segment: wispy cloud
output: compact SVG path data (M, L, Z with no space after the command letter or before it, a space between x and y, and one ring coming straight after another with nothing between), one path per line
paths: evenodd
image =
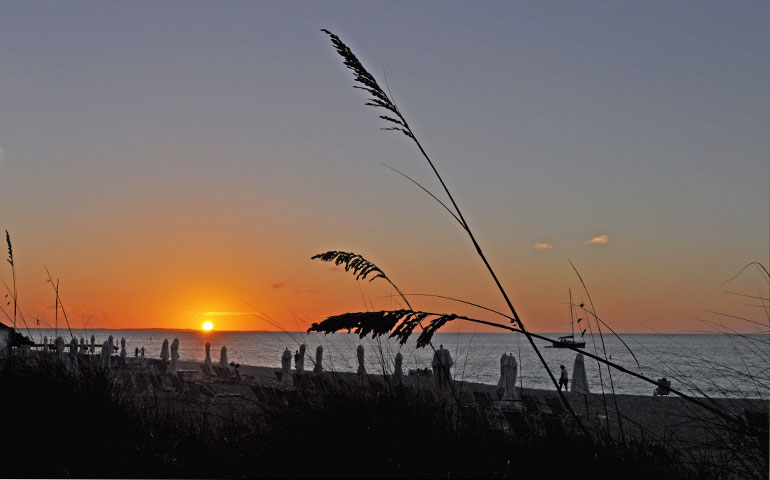
M555 248L554 246L547 243L541 243L537 242L533 244L533 248L540 250L550 250Z
M603 245L608 243L609 239L609 235L603 234L605 235L602 235L596 236L587 241L586 244L599 245Z
M248 315L252 314L249 312L245 312L223 311L208 311L210 312L197 313L193 315L198 316L231 316Z
M276 289L280 289L286 286L287 284L288 283L280 282L271 282L271 288Z

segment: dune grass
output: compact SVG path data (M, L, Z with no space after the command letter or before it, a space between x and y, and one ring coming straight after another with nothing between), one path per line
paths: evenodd
M20 421L2 443L7 460L3 472L8 477L251 477L457 477L546 478L576 469L598 478L614 478L619 470L634 472L632 478L693 478L697 472L683 465L674 454L662 448L633 443L587 442L579 436L545 434L537 436L515 437L448 410L415 389L391 388L376 392L339 381L322 395L300 388L299 394L249 408L207 408L205 403L164 399L159 407L126 389L105 369L96 363L82 362L76 370L50 353L34 362L10 360L1 366L0 377L4 390L15 394L1 396L0 405Z

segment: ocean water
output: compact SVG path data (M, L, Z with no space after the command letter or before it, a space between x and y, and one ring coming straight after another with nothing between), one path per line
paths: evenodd
M586 335L586 351L595 352L628 369L654 379L665 377L672 381L672 387L700 396L727 397L770 398L770 335L684 334L622 334L622 338L636 357L613 335L604 335L604 350L600 337ZM159 357L163 339L179 338L181 359L202 361L205 356L204 346L207 341L212 345L212 361L218 362L221 346L227 346L228 361L252 365L280 367L280 357L287 346L293 353L303 343L307 345L306 369L312 367L317 346L322 345L324 349L324 369L351 373L357 369L356 349L359 344L364 345L366 369L371 373L391 372L395 353L402 351L404 370L429 367L434 352L429 348L416 349L413 340L401 347L395 341L380 337L374 340L344 333L331 335L295 332L209 332L186 330L72 330L77 338L84 337L88 343L92 334L100 345L110 334L118 341L125 337L129 356L134 356L134 349L144 347L148 356ZM520 334L497 333L437 333L432 341L437 349L441 344L449 350L455 363L452 372L456 379L496 385L500 372L500 358L503 353L514 353L519 363L517 384L526 388L554 388L543 366L526 338ZM616 393L651 395L655 386L613 369L611 379L605 366L600 369L596 361L586 358L585 363L591 392L609 391L611 381ZM557 377L560 364L567 367L571 377L575 356L572 350L547 348L547 341L534 340L545 361ZM40 342L44 335L54 339L55 331L32 329L33 340ZM70 331L59 329L58 333L68 340ZM552 339L562 334L544 334Z

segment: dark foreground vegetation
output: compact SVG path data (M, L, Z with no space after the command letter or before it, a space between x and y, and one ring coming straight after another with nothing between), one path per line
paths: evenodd
M1 369L2 407L6 422L2 443L5 461L3 477L444 477L549 478L564 475L606 478L709 478L707 471L681 463L676 453L650 444L629 443L625 445L572 433L515 436L459 415L447 415L447 410L414 391L396 389L373 396L368 389L331 391L322 396L304 394L296 390L276 403L214 409L208 404L132 393L115 382L106 370L84 364L76 371L52 360L23 365L10 360Z

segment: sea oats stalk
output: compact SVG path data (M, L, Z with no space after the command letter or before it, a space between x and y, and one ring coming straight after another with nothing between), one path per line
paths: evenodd
M433 162L417 138L404 117L391 97L381 88L376 80L366 69L347 45L342 42L338 36L325 29L322 29L330 38L334 47L342 58L345 66L353 73L355 81L359 84L353 87L366 91L370 96L365 105L383 109L389 114L378 116L391 125L382 129L401 132L413 141L439 181L452 206L452 212L471 241L476 251L495 283L513 317L512 323L515 323L526 337L555 386L558 390L558 382L535 343L533 338L525 327L511 301L468 224L454 198ZM559 390L560 397L571 413L577 418L565 395Z
M369 281L371 282L379 278L384 280L391 285L401 298L408 309L413 312L413 308L406 296L394 282L386 275L384 271L361 255L354 252L334 251L329 251L314 255L311 259L317 259L326 262L334 262L336 266L344 265L345 272L352 272L355 276L356 280L363 280L372 275ZM425 328L420 319L416 319L416 325L423 329ZM435 353L435 348L429 339L426 343ZM453 385L451 390L455 391Z
M604 357L607 359L607 354L606 347L603 336L600 323L596 314L596 310L589 291L581 275L573 263L568 258L568 261L572 267L578 278L588 299L590 306L590 311L596 320L597 331L598 331ZM625 442L625 434L615 392L611 369L607 367L608 376L610 383L610 387L615 405L616 412L618 417L618 423L622 440ZM599 365L600 377L601 379L601 365ZM605 412L606 410L606 400L604 400L605 404ZM636 358L631 351L632 355L636 361ZM629 347L621 340L627 348ZM603 387L602 385L602 392L604 395ZM609 416L607 416L608 420L609 423ZM589 326L590 324L590 317L589 319Z
M342 42L339 37L327 30L323 29L342 58L345 66L352 72L357 83L354 87L366 91L370 96L365 105L383 109L388 113L379 117L390 124L382 130L400 131L414 142L438 179L451 204L451 209L423 187L418 185L445 208L457 221L468 236L506 303L511 315L504 315L516 327L450 314L430 313L411 310L350 313L330 317L319 323L314 323L307 331L331 333L341 330L354 330L362 337L370 333L374 336L381 335L392 330L391 335L404 342L421 320L431 321L418 339L421 346L427 344L435 331L448 322L457 319L488 325L524 334L550 377L563 403L582 428L582 423L575 413L564 394L558 387L558 382L534 342L535 337L553 344L554 340L532 333L527 330L470 228L455 200L433 162L420 143L394 101L379 85L376 80L363 66L347 45ZM671 392L718 415L731 424L746 425L745 421L673 388ZM575 347L570 347L572 351L579 352L603 364L657 386L661 386L657 381L628 369L609 360ZM361 272L377 274L380 270L366 270L372 266L367 262L354 271L357 275ZM341 252L327 252L335 262ZM396 171L411 181L417 183L406 175ZM351 260L355 258L355 254L347 254ZM598 325L601 320L593 313Z
M16 275L14 259L12 245L10 237L8 230L5 230L7 246L8 250L8 258L7 260L11 267L12 272L13 294L13 301L14 305L13 316L13 326L14 332L16 329L17 320L18 302L18 298L16 280Z
M353 252L335 251L328 251L323 253L317 254L311 257L312 260L317 259L326 262L333 262L337 266L344 265L345 272L352 272L355 276L356 280L364 280L371 275L370 282L380 278L388 282L396 291L409 309L413 309L406 297L394 282L375 264L371 262L359 254Z

